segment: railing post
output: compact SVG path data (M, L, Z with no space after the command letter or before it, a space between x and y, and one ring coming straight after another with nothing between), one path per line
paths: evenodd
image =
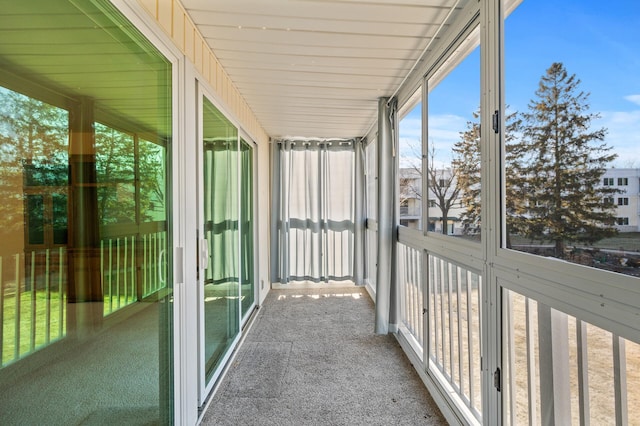
M46 259L45 262L45 305L46 303L45 312L45 344L49 345L50 339L50 333L51 311L51 299L50 276L51 272L50 267L50 250L48 247L45 252ZM2 324L1 320L0 324Z
M562 425L571 424L569 368L568 333L568 320L567 315L538 302L538 327L540 382L541 412L541 423L548 425Z
M616 334L612 334L613 352L614 385L615 399L615 409L616 425L628 425L627 379L626 357L625 344L625 340Z
M526 334L527 379L528 387L528 402L529 424L538 424L535 399L537 395L537 388L535 366L535 350L534 333L535 327L533 316L533 307L536 303L531 299L527 297L525 298Z
M15 300L14 331L15 335L14 340L14 360L19 359L20 355L21 328L20 325L21 310L20 277L20 272L21 268L20 261L20 255L19 253L15 255L16 262L15 263Z
M588 360L587 327L586 323L582 320L576 319L577 360L579 404L580 426L590 426L590 410Z
M30 261L30 290L31 294L30 296L31 308L30 335L29 352L35 351L36 341L36 334L37 312L36 289L35 271L36 255L35 251L32 251ZM26 262L26 255L25 260Z
M4 336L4 290L3 259L0 255L0 368L2 367L3 363Z

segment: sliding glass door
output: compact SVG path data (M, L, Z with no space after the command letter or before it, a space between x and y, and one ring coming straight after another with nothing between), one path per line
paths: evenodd
M0 178L0 424L170 424L174 421L173 402L173 259L172 178L174 64L107 0L90 1L47 0L3 3L3 35L0 46Z
M201 183L200 258L199 276L200 290L201 398L203 402L215 382L219 373L239 339L241 320L254 305L253 206L253 147L238 135L238 129L204 96L202 100L201 161Z

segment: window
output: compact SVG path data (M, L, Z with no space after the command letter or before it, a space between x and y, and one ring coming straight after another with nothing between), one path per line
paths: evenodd
M62 424L119 422L119 412L143 413L149 423L166 423L173 418L173 321L172 222L169 198L171 182L173 72L171 62L108 1L33 0L27 8L19 2L3 2L3 16L12 16L11 25L0 40L0 259L0 404L0 423ZM12 383L18 365L19 377L29 377L16 386ZM70 384L84 383L82 387L61 385L59 371ZM48 398L46 389L60 389L56 398ZM27 400L40 401L24 408ZM93 380L86 381L89 370Z
M618 198L617 204L620 206L625 206L629 204L629 198L625 197L622 197Z
M437 207L436 202L435 200L429 200L428 204L430 208L434 208Z
M399 152L398 189L400 208L400 214L405 215L409 214L409 200L414 199L416 204L420 205L422 196L422 104L421 100L422 88L419 88L399 110ZM411 226L422 230L421 220ZM409 224L401 222L402 226L409 226ZM420 214L415 210L413 213Z
M408 215L409 213L409 200L407 199L405 199L400 201L400 215Z
M557 258L566 261L607 270L615 270L616 260L613 255L601 263L592 248L620 250L621 246L615 240L616 206L628 205L628 200L618 198L628 181L623 165L629 161L640 161L640 151L628 148L624 135L626 126L640 124L640 119L636 114L638 104L632 102L628 87L634 84L639 65L629 58L618 57L609 47L615 45L636 55L639 51L631 36L616 21L621 16L628 25L638 19L638 9L627 2L614 13L605 6L590 2L574 2L572 7L561 6L552 0L524 0L505 18L504 59L505 112L504 135L505 217L507 237L502 239L503 247L534 255ZM541 16L544 16L545 40L550 49L544 49L531 37L539 28ZM597 23L608 38L606 43L585 29ZM584 57L600 57L604 52L608 57L593 66L585 62ZM637 237L623 238L623 249L632 249L637 243ZM621 124L615 119L618 115L631 117L628 124ZM571 247L578 247L583 251L578 257ZM574 38L572 34L579 34L587 38ZM608 75L612 78L602 79L598 75ZM505 7L513 2L504 0ZM613 66L620 61L623 66Z
M480 51L475 29L463 44L456 48L445 64L428 78L428 151L427 155L428 169L427 174L428 198L435 201L436 207L429 210L429 222L435 223L435 231L445 235L460 237L476 242L480 241L481 215L481 203L480 102ZM457 225L452 228L454 221Z
M629 225L629 218L627 217L619 217L616 219L617 225L623 225L621 226L628 225Z

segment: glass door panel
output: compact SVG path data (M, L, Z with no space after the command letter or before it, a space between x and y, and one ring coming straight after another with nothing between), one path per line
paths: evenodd
M203 102L203 191L204 239L206 258L206 268L202 277L202 310L204 317L204 336L203 340L205 387L209 385L217 370L239 334L239 262L238 161L238 138L237 129L205 98Z
M27 5L9 1L2 12L13 17L11 36L0 38L0 142L0 382L0 424L173 424L173 323L171 171L172 109L172 65L109 1L36 0ZM49 57L41 62L28 60L43 49ZM106 66L99 58L118 57ZM140 144L142 136L148 141L146 151Z

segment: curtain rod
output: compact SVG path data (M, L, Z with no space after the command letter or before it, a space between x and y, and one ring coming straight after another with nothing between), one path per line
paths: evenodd
M294 142L327 143L342 143L347 142L345 143L357 142L357 140L362 138L316 138L294 137L286 137L284 138L275 138L271 141L275 143L288 142Z

